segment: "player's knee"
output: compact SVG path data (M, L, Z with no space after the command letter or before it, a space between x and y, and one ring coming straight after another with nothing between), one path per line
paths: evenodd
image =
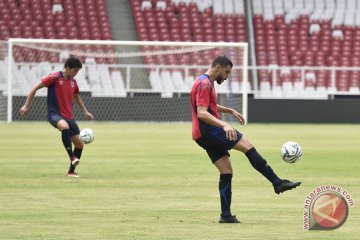
M71 139L74 145L77 149L83 149L84 145L84 143L80 140L78 136L73 136L72 139Z
M248 149L248 150L254 147L252 143L248 140L245 141L247 141L246 145Z
M229 158L228 159L228 156L224 157L215 162L215 165L218 169L221 174L232 174L233 172L232 166Z
M244 153L245 153L250 149L254 147L252 143L247 139L244 136L234 147L234 149L238 150Z
M233 170L231 168L229 169L223 169L219 170L220 174L233 174Z
M58 129L62 131L63 130L69 129L69 126L67 122L63 120L60 120L57 124Z
M233 170L231 166L230 166L226 168L225 168L220 171L221 174L233 174Z
M77 142L74 144L77 149L83 149L84 145L84 142L83 144L80 140L79 142Z

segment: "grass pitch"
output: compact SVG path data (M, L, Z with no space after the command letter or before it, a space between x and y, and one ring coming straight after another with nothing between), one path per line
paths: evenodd
M351 207L347 222L335 231L303 231L303 208L305 197L316 187L329 184L337 185L347 190L355 201L360 201L360 125L254 124L236 128L248 137L280 177L303 181L301 186L280 196L276 195L267 180L255 171L242 153L230 151L234 170L232 211L243 222L239 224L218 224L220 203L217 189L219 174L206 155L191 139L191 124L128 124L79 122L80 128L91 127L96 133L95 143L86 146L78 169L81 179L69 179L65 177L69 163L62 145L59 132L47 123L24 123L0 124L0 239L327 239L360 239L360 212L358 203ZM283 142L291 140L296 141L303 147L303 157L297 164L287 164L280 160L279 149Z

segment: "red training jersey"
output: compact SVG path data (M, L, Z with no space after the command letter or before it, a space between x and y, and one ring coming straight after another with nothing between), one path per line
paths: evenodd
M70 119L74 119L73 112L73 104L72 102L74 94L79 94L79 89L75 79L70 79L66 80L63 75L61 71L50 74L41 80L41 81L48 89L47 99L48 115L55 114L61 115L63 118Z
M192 138L195 140L201 137L205 133L210 130L214 128L214 126L208 124L198 119L197 114L197 106L206 107L208 112L214 116L219 119L219 114L217 108L217 101L215 88L214 83L210 81L209 76L204 74L197 78L193 85L191 92L190 98L192 110Z

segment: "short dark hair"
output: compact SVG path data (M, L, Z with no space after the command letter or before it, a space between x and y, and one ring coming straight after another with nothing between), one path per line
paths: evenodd
M81 69L82 68L82 64L79 59L74 56L71 56L67 59L66 60L64 66L66 68L77 68Z
M229 65L232 67L233 67L233 64L231 60L224 55L223 56L219 56L217 57L213 60L212 67L216 67L218 65L222 65L220 66L225 67Z

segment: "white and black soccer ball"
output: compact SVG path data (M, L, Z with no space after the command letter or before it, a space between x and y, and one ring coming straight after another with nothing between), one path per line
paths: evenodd
M95 135L93 131L89 128L84 128L86 129L82 129L79 135L80 140L84 143L87 144L89 144L93 142L95 137Z
M302 150L299 144L295 142L291 141L284 143L281 147L280 151L281 157L285 162L290 163L294 163L299 160L299 159L302 155Z

